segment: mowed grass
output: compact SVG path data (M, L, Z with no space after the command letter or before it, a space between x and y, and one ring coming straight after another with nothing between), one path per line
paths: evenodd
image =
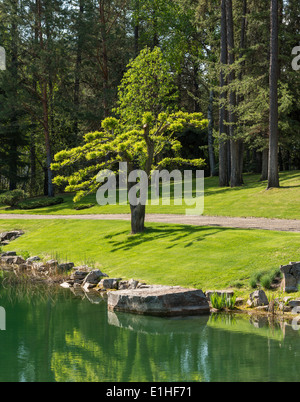
M217 216L263 217L268 218L295 219L300 219L300 171L280 172L280 180L281 188L266 190L267 183L259 181L259 175L252 175L248 174L244 175L244 186L237 188L220 188L218 184L218 178L206 178L205 182L204 215ZM8 209L4 206L0 207L0 213L45 214L71 215L92 214L105 214L130 213L130 209L128 205L113 205L101 206L97 204L96 195L92 194L83 199L79 204L95 204L95 206L87 209L83 209L78 211L74 209L73 196L70 194L63 195L65 202L59 205L31 210L14 210ZM181 205L172 205L172 201L170 205L148 205L146 209L146 213L175 214L185 214L187 207L184 203Z
M249 289L249 278L253 272L276 268L291 261L298 261L300 253L300 233L277 232L258 230L245 230L210 227L198 227L178 225L148 224L144 234L130 236L130 223L121 221L41 220L13 220L9 221L0 221L0 232L13 229L23 229L26 234L2 249L20 253L29 252L31 256L37 255L47 258L55 257L62 261L71 261L77 265L87 264L100 269L111 277L132 278L152 284L176 285L199 288L203 290L227 288L233 286L238 282L245 290Z

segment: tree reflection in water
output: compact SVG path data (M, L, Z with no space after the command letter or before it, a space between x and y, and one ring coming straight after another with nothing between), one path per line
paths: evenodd
M266 320L260 320L244 315L213 314L209 316L177 318L165 318L141 316L130 314L108 312L105 299L81 292L74 294L67 289L63 289L39 287L31 290L19 288L0 288L0 304L5 308L7 317L6 331L0 331L1 348L0 353L0 381L63 382L70 381L99 382L120 382L141 381L145 382L198 381L300 381L299 339L299 331L294 331L290 325Z

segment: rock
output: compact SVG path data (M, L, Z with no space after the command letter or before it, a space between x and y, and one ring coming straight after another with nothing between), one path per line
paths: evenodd
M70 262L68 263L64 263L58 264L58 267L57 265L58 270L65 272L69 271L74 267L74 263Z
M1 255L1 257L11 256L15 256L17 255L16 252L12 251L6 251L8 252L3 252Z
M300 299L296 299L294 300L290 300L288 303L289 307L293 308L298 307L300 306Z
M288 306L283 302L279 302L278 307L279 310L283 312L289 312L293 309L292 308Z
M263 290L258 290L250 294L250 297L247 303L250 307L254 307L267 306L269 305L269 302L265 293Z
M132 289L136 289L139 285L139 281L132 279L124 281L119 281L119 284L118 289L121 290Z
M5 245L3 244L8 244L6 243L12 241L24 234L24 232L20 230L14 230L12 231L11 231L0 233L0 244Z
M30 265L38 261L41 261L40 257L36 256L35 257L31 257L27 258L26 263L26 264Z
M235 305L238 306L242 305L244 302L244 298L240 297L237 297L236 300Z
M96 287L96 284L88 282L85 282L82 286L82 287L85 291L89 291L88 290Z
M118 284L121 279L122 278L106 278L101 280L98 285L101 291L101 287L103 289L118 289Z
M25 263L25 261L22 257L18 256L4 256L3 258L2 256L0 261L2 265L16 265Z
M87 284L85 283L93 284L97 285L103 277L108 277L108 276L100 271L101 270L95 269L97 270L93 270L90 272L88 274L85 278L83 282L83 285Z
M66 282L62 283L59 285L64 288L69 288L73 286L69 283L67 282Z
M50 260L45 263L45 266L49 269L56 269L58 266L58 261L53 259Z
M298 290L298 285L300 282L300 262L290 262L290 264L288 265L281 266L280 269L283 275L282 287L284 292L297 292Z
M108 292L108 310L113 311L121 311L140 314L159 316L175 316L207 314L210 314L210 309L207 299L202 291L203 290L191 289L187 289L179 287L165 286L147 286L149 287L134 289L120 290Z
M29 264L34 262L39 261L41 260L39 256L33 256L35 257L30 257L26 259L26 263L30 263Z
M5 241L0 242L1 247L2 246L6 246L9 245L10 241L7 240Z
M89 273L90 272L79 271L75 271L70 275L70 279L74 280L75 281L83 281L85 278Z

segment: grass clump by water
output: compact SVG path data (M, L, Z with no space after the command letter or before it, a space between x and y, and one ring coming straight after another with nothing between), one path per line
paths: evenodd
M213 293L210 297L210 302L211 300L212 307L218 310L223 310L225 309L232 310L235 308L236 300L236 295L231 296L224 294Z
M259 285L265 289L271 289L274 284L275 286L282 277L282 274L279 268L275 268L277 269L273 269L270 271L260 271L253 273L251 277L250 278L249 283L250 287L254 289L258 287Z

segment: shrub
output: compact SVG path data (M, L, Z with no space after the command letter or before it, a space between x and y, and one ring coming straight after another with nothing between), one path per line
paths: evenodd
M77 210L81 210L91 208L95 206L95 204L93 203L89 203L91 204L79 204L74 206L74 209Z
M34 200L30 200L23 202L18 203L18 208L25 210L27 210L41 208L60 204L64 202L64 199L61 197L58 197L54 198L42 198Z
M249 282L250 287L254 289L257 287L257 279L253 276L251 276Z
M270 274L266 274L261 277L260 282L261 286L265 288L266 289L270 289L271 287L272 282L272 278Z
M8 191L0 195L0 203L11 207L15 207L20 201L24 200L27 196L27 195L24 191L20 189L15 189L17 190Z
M279 267L270 271L259 271L255 273L250 277L249 284L251 288L256 288L259 284L266 289L270 289L272 284L276 281L276 279L283 277Z

